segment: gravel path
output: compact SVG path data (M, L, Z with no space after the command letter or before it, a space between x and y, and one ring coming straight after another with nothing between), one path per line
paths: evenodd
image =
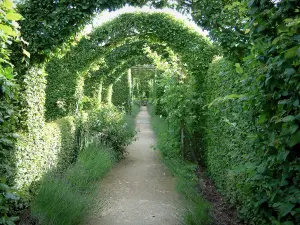
M150 117L147 111L146 107L142 107L136 119L136 126L138 131L137 140L128 147L129 155L108 173L105 178L101 180L99 190L99 200L97 206L88 217L84 224L93 225L177 225L181 224L180 202L180 198L175 189L175 180L169 172L167 168L161 163L159 152L150 147L155 145L155 139L150 122Z

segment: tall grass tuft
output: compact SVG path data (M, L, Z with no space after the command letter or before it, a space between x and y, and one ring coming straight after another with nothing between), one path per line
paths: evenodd
M41 182L40 188L37 195L34 200L31 208L33 217L36 217L40 224L45 225L69 225L80 224L89 210L93 205L97 188L97 182L112 166L116 160L115 153L109 148L96 143L92 143L83 151L79 154L78 161L62 174L47 174Z
M165 119L159 116L155 115L155 107L152 105L148 105L148 110L151 116L151 120L152 126L156 135L157 141L157 147L162 154L164 162L172 173L176 178L176 183L177 191L184 197L186 209L185 207L184 221L186 225L196 225L200 224L204 225L210 223L209 209L209 205L203 198L199 192L197 187L199 182L197 177L195 173L196 169L196 165L183 160L180 156L180 153L178 137L168 130L168 125Z

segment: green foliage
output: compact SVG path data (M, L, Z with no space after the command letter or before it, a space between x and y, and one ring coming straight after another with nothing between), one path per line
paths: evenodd
M11 185L11 177L14 171L14 163L11 158L15 149L15 143L17 136L16 131L18 120L18 103L19 105L18 92L19 88L16 84L15 77L15 72L10 59L11 53L9 47L13 42L17 42L24 39L20 39L19 27L17 22L23 17L15 11L12 1L8 0L0 1L0 7L1 11L0 16L0 44L1 48L0 55L0 224L14 224L14 222L17 218L11 216L9 211L12 204L11 203L19 198L14 189L10 188L7 184Z
M183 158L179 156L180 148L177 133L174 133L172 129L169 129L167 123L165 119L155 115L155 107L151 105L147 107L151 116L151 120L152 126L156 135L157 141L157 147L160 151L163 157L164 162L176 178L177 184L177 191L184 197L185 203L187 207L185 213L185 224L194 225L201 223L202 224L210 224L210 219L208 215L209 209L208 204L204 201L197 188L198 184L198 179L195 173L196 165L187 162L183 160Z
M81 224L85 216L86 216L98 197L96 198L98 180L103 177L116 161L115 155L113 150L96 142L92 142L87 148L80 152L77 162L75 163L62 174L49 173L41 182L39 190L37 195L34 199L31 210L33 216L37 218L40 223L45 225L49 224L54 225L68 225Z
M231 100L220 101L216 104L211 104L220 96L227 96L233 93L237 94L241 94L243 90L241 83L243 78L236 72L233 64L224 59L217 59L211 65L205 80L205 101L212 106L207 108L205 124L204 149L204 160L208 170L209 174L215 182L221 193L227 197L232 204L242 204L249 201L249 192L242 192L248 188L247 177L245 173L233 174L232 170L246 164L247 165L253 161L257 156L253 147L251 136L255 130L251 121L251 115L244 111L242 100L239 98Z
M256 163L254 168L260 172L259 168L265 168L260 176L251 182L252 190L262 189L260 194L256 193L254 200L261 208L263 204L255 200L259 197L263 196L268 204L267 210L260 209L261 214L274 223L296 223L300 220L299 205L299 200L295 200L299 193L299 152L298 152L300 141L298 137L300 121L299 95L300 91L299 81L300 73L299 55L298 51L299 47L299 30L300 26L299 19L299 3L296 1L281 1L276 3L261 1L248 2L250 9L248 13L252 20L249 26L254 44L252 50L252 54L245 58L245 66L250 67L252 72L247 74L252 85L249 89L250 103L247 107L255 111L254 116L257 123L257 140L255 148L264 156ZM251 76L254 72L255 77ZM252 82L255 78L256 82Z
M91 34L81 39L76 34L94 13L107 8L112 9L121 7L126 3L142 5L150 1L134 1L128 0L104 1L100 0L79 2L26 0L18 6L25 19L20 22L25 39L30 43L28 53L23 47L29 43L23 40L9 47L15 51L12 58L7 46L19 36L15 21L22 19L14 10L10 1L1 1L0 26L1 30L0 121L1 172L1 176L11 177L9 165L15 164L17 185L28 190L35 180L45 173L49 164L44 156L58 150L51 143L62 143L67 146L66 155L62 156L67 165L77 152L71 153L75 134L101 136L101 141L112 145L120 157L133 134L125 130L121 116L113 109L104 108L103 112L93 111L87 123L79 118L79 129L75 129L75 123L64 130L69 136L60 140L55 128L45 123L44 113L46 100L46 120L52 120L69 115L79 115L82 109L93 109L99 106L100 84L104 82L103 90L107 91L110 84L134 64L153 63L160 69L157 79L154 101L160 114L165 115L169 124L169 137L174 148L163 153L175 157L185 154L179 151L179 130L185 129L196 141L199 156L206 162L209 172L223 194L238 206L241 216L255 224L291 224L299 222L299 147L300 143L299 72L299 45L299 2L294 0L277 1L255 0L232 1L226 0L206 1L202 0L186 1L178 0L177 5L190 11L194 20L208 30L213 40L222 47L224 53L232 62L223 59L212 64L207 75L208 67L216 50L209 41L171 16L161 13L148 14L144 13L126 14L98 28ZM16 154L12 154L15 142L17 91L11 62L17 65L17 71L21 71L19 82L22 89L22 114ZM19 62L22 57L27 61L29 56L34 64L29 68L22 67ZM61 165L54 154L50 161L50 166ZM153 1L153 5L164 5L166 1ZM45 67L44 62L49 57L55 57ZM83 136L80 145L85 146L87 136ZM110 121L109 114L116 116L116 120ZM149 48L143 57L145 43ZM6 204L3 213L7 214ZM98 121L98 115L103 122Z
M251 105L249 89L245 88L244 84L249 79L247 74L240 74L236 73L234 64L223 58L212 63L205 81L205 102L214 104L207 108L205 123L204 148L205 161L208 171L223 195L225 195L230 202L237 205L241 217L250 221L255 224L268 224L272 223L283 224L297 221L299 216L297 212L297 197L300 193L296 183L299 179L299 160L292 155L293 153L281 147L276 151L267 149L279 147L280 141L277 145L264 144L263 139L259 136L267 131L261 128L265 126L266 115L253 120L257 112L249 109ZM294 121L292 117L285 117L283 122L290 123ZM268 133L268 138L279 141L272 133ZM226 101L219 101L215 103L219 96L225 96ZM254 85L258 83L251 83Z
M152 68L146 68L150 65L142 65L140 66L135 68L134 67L132 71L133 79L133 98L137 100L141 100L143 98L149 99L151 97L155 98L155 94L152 93L155 83L154 81L155 77L156 69ZM155 49L157 48L150 47L151 49ZM142 47L145 48L146 44ZM156 49L158 50L160 50L161 49ZM147 56L150 58L152 57ZM164 51L166 50L165 48Z
M124 61L143 53L142 48L143 41L135 42L136 40L145 38L146 42L153 43L167 43L170 48L177 54L189 70L190 75L194 75L198 83L201 83L201 79L204 74L213 55L216 51L208 40L192 29L188 27L182 22L167 14L161 13L126 13L98 28L88 36L83 38L63 56L52 60L47 66L46 70L48 74L47 99L46 97L47 118L52 119L71 114L75 112L79 102L75 95L80 77L85 77L87 73L95 68L99 67L99 71L94 79L99 85L100 78L109 77L114 80L123 72L121 68L125 66ZM202 51L203 55L199 56L198 51ZM130 37L134 37L135 39L126 41ZM62 103L60 109L58 103ZM157 32L150 32L153 30L157 30ZM134 45L134 49L129 47ZM61 79L57 79L58 74ZM131 32L135 29L135 33ZM185 42L188 38L189 42ZM127 65L127 69L131 68ZM115 70L119 70L118 74ZM123 45L125 47L118 47ZM111 49L116 48L116 50Z
M64 116L70 115L74 115L76 110L79 106L78 105L80 98L83 93L79 93L77 87L81 87L80 82L81 80L79 75L75 70L71 70L72 75L66 71L68 71L64 64L60 63L59 59L53 59L46 67L46 71L48 75L46 79L47 79L47 85L45 90L46 94L46 100L45 102L46 112L45 116L48 121L60 118ZM72 111L68 110L72 107Z
M17 190L12 188L5 184L6 182L6 180L5 179L1 179L0 182L0 199L1 207L0 214L1 212L0 224L2 224L13 225L16 220L18 220L18 217L11 216L10 213L10 209L9 207L13 204L18 200L19 200L19 195L17 194Z
M21 23L21 31L25 39L30 43L29 50L32 54L32 57L35 62L42 62L54 51L58 51L61 46L65 47L69 45L71 39L76 37L76 33L88 22L89 22L95 12L100 12L106 9L111 10L120 8L126 4L126 3L135 6L140 6L149 3L157 7L163 7L167 1L163 0L158 1L154 0L118 0L112 1L104 0L91 0L82 2L62 1L56 1L46 0L42 2L38 0L28 0L19 4L18 8L24 19ZM67 9L69 13L65 13Z
M7 48L12 42L17 41L19 34L18 28L16 24L17 23L15 18L9 18L9 15L15 15L18 17L21 15L16 14L15 10L11 1L0 1L0 7L2 11L0 15L0 24L1 28L0 39L1 50L0 55L0 125L0 157L1 161L0 168L0 177L8 175L4 173L11 173L8 168L9 167L9 163L7 159L13 150L16 136L17 114L17 109L18 97L17 90L18 92L18 87L15 82L15 73L13 69L13 66L10 61L10 57L11 51Z
M103 106L97 110L95 110L89 114L86 127L87 130L85 135L98 138L100 142L108 146L111 146L116 152L118 158L122 158L125 152L125 147L131 143L132 139L135 135L135 130L132 125L134 121L126 121L124 112L122 112L113 106Z
M219 45L220 45L224 53L232 59L240 62L244 55L249 52L249 43L250 35L248 27L244 25L251 20L247 16L247 1L241 0L209 0L211 1L201 0L188 1L182 0L177 0L175 6L181 11L191 13L194 21L200 26L209 32L209 36Z
M130 91L131 87L129 86L128 75L126 72L125 74L121 75L120 79L116 80L113 87L112 103L117 107L126 111L127 113L130 109L131 104L130 95Z
M154 102L156 106L156 112L165 117L171 129L180 140L179 134L184 130L193 135L199 131L202 126L199 122L201 118L201 104L203 104L197 92L196 83L196 79L200 79L200 73L198 78L190 76L189 72L181 63L178 56L173 51L169 49L169 59L167 60L162 59L157 53L146 48L145 50L148 56L153 58L154 63L161 72L159 76L156 79L156 91L157 95ZM196 160L196 155L192 152L187 152L182 145L181 147L182 153L177 153L184 157L191 156ZM190 147L190 144L186 145Z
M17 150L15 154L16 165L14 177L14 183L18 190L24 192L22 197L29 201L37 187L37 181L41 179L50 170L55 170L62 171L68 167L75 159L78 146L76 139L76 123L74 117L66 117L50 123L46 123L44 127L33 129L27 133L21 134L21 138L17 141Z
M81 104L86 105L86 103L93 105L93 98L99 105L99 88L102 81L101 97L101 101L107 103L108 86L116 81L118 77L130 68L130 67L140 63L147 63L150 61L145 56L137 57L138 56L132 57L131 55L143 55L142 46L147 43L144 41L135 41L129 40L114 49L109 49L103 53L99 53L100 60L90 65L89 63L83 72L78 71L79 68L77 64L73 65L70 60L74 58L66 59L67 56L62 59L53 59L47 66L47 73L48 71L46 94L47 92L46 103L46 118L49 120L70 114L74 114L76 110ZM76 97L76 87L83 76L84 78L84 94L90 99ZM82 55L76 57L81 57L85 60L86 55L80 54ZM63 81L57 79L57 74L59 74ZM84 100L81 103L80 100Z
M198 100L198 106L210 106L198 110L195 120L199 119L197 127L201 127L200 145L211 175L220 189L230 200L238 205L242 217L256 224L293 224L299 222L299 202L296 197L299 193L299 152L299 101L299 3L295 1L266 1L262 0L246 1L209 1L198 0L194 1L178 1L178 5L192 11L193 19L210 31L210 36L223 47L224 54L230 57L232 63L225 60L212 64L210 71L206 77L202 77L205 82L196 84L196 89L205 93L191 97ZM185 104L179 104L178 109Z
M71 193L65 194L71 190L70 183L63 181L60 174L64 174L67 179L78 188L87 189L89 185L104 173L104 168L110 167L111 163L114 158L120 158L124 155L125 148L131 141L135 134L134 121L132 116L127 116L116 108L112 106L103 106L102 108L93 111L88 114L84 113L75 120L73 117L65 117L50 123L46 123L40 133L38 141L29 133L25 133L16 146L22 151L17 151L16 156L17 164L15 178L15 185L22 193L23 203L19 204L19 207L27 206L29 200L36 195L36 191L43 194L36 196L42 202L38 202L38 216L43 222L48 220L55 225L57 210L62 210L61 215L59 212L57 217L63 217L68 209L67 206L72 202L74 197ZM113 158L108 159L103 152L96 155L89 155L89 151L96 153L95 149L99 150L99 145L91 144L91 140L100 144L111 147L105 147L105 150L113 151ZM78 197L78 203L74 204L74 208L70 209L70 214L77 212L79 217L84 214L78 213L87 202L84 195ZM54 202L57 201L66 194L65 204L61 204L61 208L56 208ZM50 195L54 204L49 205L45 204ZM74 222L78 218L76 214L70 218L70 223ZM83 194L81 189L73 192L74 195ZM49 211L49 215L40 214L44 210ZM52 196L57 193L59 188L62 188L60 195ZM62 224L67 221L61 220ZM75 165L71 163L76 161ZM35 139L35 143L31 142ZM103 155L103 159L99 160ZM81 150L87 148L87 150Z

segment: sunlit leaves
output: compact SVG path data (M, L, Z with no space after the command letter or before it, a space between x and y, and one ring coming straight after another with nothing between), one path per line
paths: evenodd
M240 74L243 73L243 69L239 63L237 63L235 64L236 68L236 72Z
M29 59L30 57L30 53L24 49L23 50L23 54L27 56Z
M296 46L293 47L288 49L285 53L285 58L288 59L292 58L297 56L300 48L300 45Z
M9 20L17 21L22 19L22 16L19 14L14 12L10 12L6 14L6 18Z
M17 35L16 29L15 31L11 26L2 24L0 24L0 30L5 33L5 34L9 36L16 37Z

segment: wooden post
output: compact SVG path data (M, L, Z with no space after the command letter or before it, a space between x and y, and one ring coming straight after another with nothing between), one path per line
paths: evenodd
M98 88L98 94L97 98L98 100L98 104L101 105L102 101L102 97L103 83L103 79L102 77L99 85Z
M153 101L155 101L157 97L156 94L157 96L156 92L156 90L157 84L156 86L157 78L157 69L155 69L155 71L153 83Z
M132 76L131 69L128 69L128 86L129 90L128 97L128 113L131 114L132 110L132 104L133 100L132 91Z
M106 101L108 105L112 105L112 101L113 87L113 82L111 85L110 83L107 89L107 92Z
M185 139L184 134L184 124L182 119L180 126L180 137L181 143L180 141L180 146L182 154L182 157L185 158L185 151L184 147L185 149L184 142L184 137Z

